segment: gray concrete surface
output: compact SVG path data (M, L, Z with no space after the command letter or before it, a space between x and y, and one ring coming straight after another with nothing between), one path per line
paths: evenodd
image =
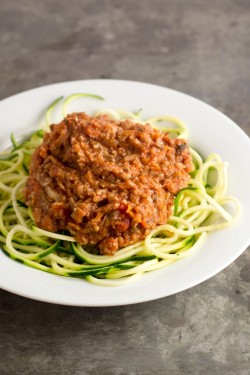
M221 110L234 120L250 135L249 97L250 91L250 0L155 0L127 1L45 0L41 1L21 0L0 0L0 98L37 86L60 81L93 78L116 78L138 80L164 85L196 96ZM200 285L179 294L156 301L131 306L107 308L79 308L51 305L30 300L0 290L0 375L64 375L68 374L111 375L149 375L153 374L188 375L250 375L250 253L249 248L241 257L221 273Z

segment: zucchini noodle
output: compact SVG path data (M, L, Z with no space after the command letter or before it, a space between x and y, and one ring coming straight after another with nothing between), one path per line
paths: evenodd
M49 106L45 116L45 123L44 128L37 131L26 138L22 143L18 143L12 133L11 137L12 149L0 152L0 244L4 252L12 259L39 270L62 276L83 278L92 283L101 286L119 286L135 280L143 274L165 267L174 262L190 255L200 248L209 232L224 229L236 222L240 214L241 207L239 201L235 198L227 195L227 163L223 162L218 154L213 153L204 160L195 149L190 148L194 169L187 187L179 191L174 201L173 214L165 225L157 226L144 240L119 250L113 256L101 255L96 255L88 251L88 247L77 243L74 238L66 233L52 233L37 227L34 221L31 210L25 204L23 193L23 188L27 180L28 170L33 152L42 142L44 133L49 130L49 126L55 107L62 103L62 115L66 116L71 101L82 97L86 97L99 100L105 100L101 97L93 94L73 94L63 100L63 97L58 98ZM188 129L185 123L177 118L169 116L156 117L145 120L141 119L141 110L133 113L128 111L103 108L94 115L105 114L116 120L129 119L141 124L148 123L153 127L168 133L170 137L188 138Z

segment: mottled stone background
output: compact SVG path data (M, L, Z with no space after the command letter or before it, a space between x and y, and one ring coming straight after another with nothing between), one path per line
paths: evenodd
M95 78L117 78L151 82L189 93L215 106L234 120L250 135L249 99L250 95L250 0L125 0L121 1L53 0L0 0L0 98L37 86L60 81ZM131 306L107 308L72 308L41 303L16 296L4 291L0 291L0 375L64 375L68 374L137 375L165 374L206 375L250 375L250 254L249 250L225 270L206 282L180 294L152 302Z

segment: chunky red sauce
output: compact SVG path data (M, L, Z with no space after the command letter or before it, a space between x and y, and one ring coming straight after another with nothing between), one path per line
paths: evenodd
M46 134L42 145L37 148L33 156L30 168L30 176L25 187L25 196L27 205L31 207L37 225L46 230L56 232L62 230L68 230L80 244L95 244L102 254L114 254L118 249L143 239L154 228L158 225L165 224L172 212L173 200L178 191L187 185L192 165L188 147L185 141L181 139L170 139L167 134L152 128L149 124L143 125L135 123L129 120L115 121L105 116L91 117L84 113L74 113L69 115L60 123L56 125L51 125L51 132Z

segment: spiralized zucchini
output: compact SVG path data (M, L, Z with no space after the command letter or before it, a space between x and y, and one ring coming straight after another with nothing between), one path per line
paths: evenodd
M63 276L83 278L92 283L103 286L112 286L121 285L135 280L144 273L162 268L195 252L202 244L209 232L223 229L235 223L239 217L241 205L236 198L227 195L227 163L223 162L218 154L211 154L204 160L192 147L190 150L195 168L191 173L191 178L187 187L181 190L175 198L173 213L166 224L157 227L142 241L119 250L112 256L90 254L88 249L76 242L74 238L66 233L52 233L36 227L31 210L26 206L23 195L23 189L28 176L28 170L33 152L42 142L45 131L49 131L49 126L53 112L56 106L62 104L63 117L68 113L68 106L72 100L84 97L103 100L100 96L89 94L73 94L65 99L61 97L55 100L49 107L45 116L46 120L44 128L32 134L21 143L17 142L13 134L11 136L12 146L11 150L0 152L0 244L4 252L11 258L33 268L54 274ZM171 137L188 138L188 129L184 122L174 117L164 116L142 120L140 111L134 113L123 110L103 109L98 111L95 115L105 113L115 120L128 118L136 122L143 123L148 122L153 127L169 133ZM228 206L233 213L228 212Z

